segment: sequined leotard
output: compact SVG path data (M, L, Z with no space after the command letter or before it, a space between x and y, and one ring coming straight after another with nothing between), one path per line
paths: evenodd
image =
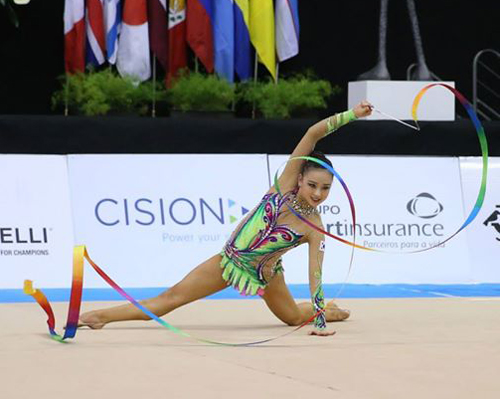
M301 244L302 235L285 225L278 225L277 220L284 204L292 193L285 194L281 199L279 193L269 193L264 196L259 204L232 235L221 252L222 258L221 265L224 269L223 278L232 286L244 295L262 295L269 279L281 269L281 255L290 249Z
M277 193L269 193L264 196L259 204L233 233L221 253L222 259L220 264L223 269L223 277L226 282L244 295L263 295L268 282L274 275L282 270L281 255L304 242L303 235L296 232L286 225L279 225L277 221L285 204L296 192L289 192L282 197ZM317 314L314 321L315 327L322 329L326 327L326 321L324 313L325 305L320 272L316 277L318 283L312 299L314 310Z
M281 209L292 195L296 195L297 191L292 191L282 197L277 193L269 193L264 196L259 204L236 230L226 244L221 253L222 259L220 264L223 269L223 277L226 282L245 295L262 295L271 277L282 269L280 256L288 250L305 242L302 235L296 232L286 225L278 225L277 221L282 211ZM321 264L317 263L319 267L315 272L314 292L312 296L313 308L316 315L314 323L317 328L322 329L326 326L324 295L321 282ZM326 121L327 130L325 136L332 133L349 122L358 118L352 110L330 116ZM270 278L266 276L264 272L269 270L271 266Z

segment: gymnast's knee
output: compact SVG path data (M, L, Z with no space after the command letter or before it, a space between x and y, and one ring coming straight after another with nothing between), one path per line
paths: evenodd
M285 319L287 320L282 320L283 322L289 326L298 326L302 324L303 322L303 320L301 316L299 315L297 316L292 317Z

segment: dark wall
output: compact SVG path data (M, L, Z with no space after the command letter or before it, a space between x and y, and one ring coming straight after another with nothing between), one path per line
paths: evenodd
M33 0L26 6L15 6L20 23L19 29L14 28L7 17L5 10L0 6L0 114L44 114L51 113L50 106L50 98L52 93L57 87L57 77L64 73L63 46L63 16L64 0Z
M0 114L50 114L50 95L57 87L57 77L63 73L63 0L32 0L28 6L16 7L21 26L16 30L9 22L4 9L0 8ZM282 73L311 68L320 76L347 89L347 82L371 67L375 62L377 53L379 8L380 0L300 0L301 48L299 55L281 66ZM471 98L472 60L477 51L489 47L500 49L500 2L483 0L450 0L416 1L427 62L432 71L445 80L455 80L460 91ZM389 4L388 63L393 80L405 79L406 67L415 60L414 49L405 0L391 0ZM330 103L330 110L346 107L346 92Z

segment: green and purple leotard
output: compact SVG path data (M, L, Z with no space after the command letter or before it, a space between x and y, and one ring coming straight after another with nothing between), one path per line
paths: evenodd
M278 273L283 272L281 257L287 251L303 243L303 235L298 233L286 225L278 225L278 219L286 203L294 192L289 192L282 197L277 193L267 193L258 205L235 231L227 242L221 254L222 258L220 265L223 269L223 277L225 281L243 295L263 295L265 289L271 278ZM319 280L316 291L312 299L315 312L321 311L315 319L315 326L320 329L325 327L323 291Z

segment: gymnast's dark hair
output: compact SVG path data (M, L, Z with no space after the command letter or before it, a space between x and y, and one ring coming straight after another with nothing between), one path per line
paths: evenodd
M319 169L325 169L330 173L332 172L331 171L325 168L320 164L316 162L308 160L303 163L300 173L303 175L309 170L314 168ZM325 154L319 151L314 151L309 154L310 157L316 158L324 162L330 166L331 167L333 167L332 164L325 155Z

